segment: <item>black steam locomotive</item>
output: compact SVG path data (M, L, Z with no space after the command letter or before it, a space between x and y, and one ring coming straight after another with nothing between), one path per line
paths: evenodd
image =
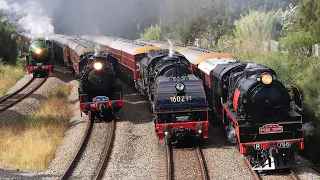
M266 170L288 168L292 167L294 163L294 152L300 150L304 149L304 142L302 128L302 116L292 109L291 104L293 100L300 111L302 104L301 96L297 88L292 87L293 96L291 96L288 90L281 82L277 80L277 75L273 70L265 66L257 64L242 62L235 62L226 64L218 64L212 69L210 74L212 87L211 87L214 99L210 100L214 106L215 112L222 120L226 128L229 140L237 143L240 153L245 155L249 158L254 170Z
M122 87L120 83L116 80L115 65L107 60L108 54L104 53L95 54L89 53L82 58L79 64L83 69L80 74L76 75L79 77L79 87L78 89L79 93L80 107L83 112L90 115L89 116L92 121L96 119L101 120L112 120L114 117L114 113L119 111L123 107L122 96Z
M141 61L137 63L137 69L140 73L136 82L136 88L142 93L146 95L150 103L150 108L154 115L155 129L158 136L159 140L165 139L171 142L176 142L187 136L190 136L204 139L208 137L208 130L209 126L208 117L207 103L202 81L192 74L189 63L184 56L176 52L171 57L168 50L151 50Z

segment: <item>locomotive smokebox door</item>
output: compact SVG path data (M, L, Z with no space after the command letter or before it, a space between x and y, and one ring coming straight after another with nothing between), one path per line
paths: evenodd
M293 86L291 86L294 96L293 99L294 97L295 106L299 109L297 110L302 111L303 107L302 102L302 96L299 90L297 90L299 89Z

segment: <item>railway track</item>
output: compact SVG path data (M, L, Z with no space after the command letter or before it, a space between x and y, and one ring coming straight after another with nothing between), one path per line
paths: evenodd
M95 180L96 179L100 179L103 177L104 171L106 168L108 160L108 158L110 155L115 132L116 125L115 121L111 121L113 122L108 123L108 135L102 152L97 166L95 171L92 175L91 179ZM87 120L85 134L83 135L81 143L72 161L64 173L61 177L60 180L65 180L71 178L72 175L75 169L80 161L88 143L93 130L93 125L95 124L91 122L93 121Z
M197 164L199 173L200 177L196 178L197 179L209 180L204 159L202 152L202 151L199 146L194 149L190 150L189 149L186 151L192 151L192 154L197 157L193 159L197 159L195 164ZM174 166L175 163L178 164L177 160L175 160L173 149L166 143L166 150L167 162L166 166L167 168L167 172L166 179L168 180L172 180L174 179L176 175L174 169L175 169ZM179 151L179 153L183 153L187 150L182 149L181 151L180 149L175 151ZM187 171L191 173L193 171ZM191 164L192 162L187 161ZM184 167L188 167L190 166L186 166Z
M252 168L249 161L247 160L249 159L244 159L246 165L249 169L255 180L263 180L263 177L256 171L252 170ZM290 179L295 180L300 180L300 179L293 170L290 170L290 174L287 175Z
M27 83L22 87L13 93L9 95L4 96L1 98L0 99L0 113L6 110L11 107L20 102L27 97L33 93L44 84L48 77L44 77L46 78L33 78Z

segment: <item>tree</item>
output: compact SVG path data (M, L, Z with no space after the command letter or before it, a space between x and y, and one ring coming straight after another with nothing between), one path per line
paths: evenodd
M301 29L305 31L310 31L312 34L317 40L318 42L320 39L320 35L319 37L320 31L320 1L318 0L302 0L304 1L300 1L298 6L299 16L298 22Z
M3 60L4 62L15 63L18 53L18 48L15 36L16 32L17 33L12 24L11 25L8 21L4 21L3 18L2 14L0 14L0 56Z

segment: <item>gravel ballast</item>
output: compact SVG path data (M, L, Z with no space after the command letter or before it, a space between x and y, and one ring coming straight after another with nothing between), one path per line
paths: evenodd
M239 179L243 180L254 179L250 172L248 168L245 166L244 161L241 156L237 150L235 146L230 145L226 140L219 128L211 126L209 133L209 138L202 149L203 155L205 159L209 177L211 179Z
M104 179L127 179L125 180L134 179L163 179L165 175L165 165L166 161L165 156L165 150L158 147L158 144L162 145L157 138L154 129L154 124L152 121L152 114L148 110L149 106L142 95L139 94L131 88L124 84L123 85L123 91L124 107L118 115L120 119L117 121L117 125L114 143L109 163L104 175Z
M173 168L174 172L173 172L175 180L194 179L200 179L202 178L201 169L199 165L198 154L197 156L197 151L193 149L183 149L185 150L179 149L172 149Z
M70 179L91 179L91 178L93 174L94 173L102 154L104 146L106 142L107 137L109 128L107 123L95 123L93 126L92 132L87 145L77 166L73 172L73 173Z

